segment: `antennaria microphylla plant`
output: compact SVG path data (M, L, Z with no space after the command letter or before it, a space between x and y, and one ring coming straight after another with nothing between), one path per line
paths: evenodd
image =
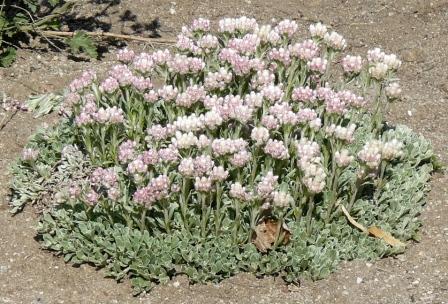
M367 58L343 54L347 42L342 36L320 23L310 26L311 39L299 40L296 21L284 20L275 25L259 25L254 19L243 17L219 20L218 31L213 31L209 20L197 19L179 34L175 51L159 50L152 53L137 54L125 48L116 54L120 63L112 67L105 79L100 80L93 71L87 71L72 82L60 108L64 118L50 135L36 134L15 167L12 204L18 211L27 202L43 202L47 192L56 204L48 205L41 218L38 229L44 247L62 253L66 260L77 264L88 262L107 269L109 274L119 280L125 277L131 278L137 294L180 273L188 275L192 282L217 281L242 271L263 275L280 275L289 283L304 277L315 279L327 276L340 261L358 258L371 259L401 252L404 246L391 246L383 240L368 235L353 225L352 217L363 227L378 227L403 242L417 237L420 224L417 217L423 205L433 164L433 154L430 143L404 126L393 127L385 123L384 116L388 104L399 96L400 90L396 77L401 61L394 55L375 49L368 51Z

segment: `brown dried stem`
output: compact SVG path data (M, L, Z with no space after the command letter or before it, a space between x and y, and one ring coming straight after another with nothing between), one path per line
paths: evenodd
M98 38L106 38L137 41L143 42L161 44L174 44L176 40L172 39L154 38L149 38L132 35L118 34L106 32L84 32L86 35ZM46 36L67 37L73 37L77 32L55 31L47 30L43 30L38 32L39 33Z

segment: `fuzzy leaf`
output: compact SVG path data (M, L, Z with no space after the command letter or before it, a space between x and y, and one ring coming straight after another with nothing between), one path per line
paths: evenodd
M98 56L97 49L91 37L90 37L82 31L79 31L75 33L75 34L72 38L68 39L67 42L70 47L73 54L86 53L89 57L93 58L97 58Z
M58 109L59 105L63 102L63 95L50 93L49 94L35 95L30 97L26 102L27 107L34 112L34 117L39 117L50 113Z
M16 49L12 47L9 47L1 53L0 54L0 66L3 67L9 67L15 61L16 57Z
M48 0L48 3L52 6L54 7L55 6L61 3L61 0Z

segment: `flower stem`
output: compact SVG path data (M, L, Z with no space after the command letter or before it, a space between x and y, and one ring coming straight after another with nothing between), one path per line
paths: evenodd
M309 197L309 201L308 208L306 216L306 230L308 235L310 235L311 231L312 217L312 215L314 211L314 196L312 193Z
M216 200L215 219L215 232L216 236L218 236L220 232L221 228L221 201L222 189L221 185L217 184L216 187Z
M206 236L206 231L208 219L207 204L207 198L206 194L200 194L201 200L201 211L202 215L201 220L201 234L202 238L205 238Z
M142 233L145 229L146 231L146 218L147 208L145 207L143 207L143 210L141 215L140 224L140 229Z

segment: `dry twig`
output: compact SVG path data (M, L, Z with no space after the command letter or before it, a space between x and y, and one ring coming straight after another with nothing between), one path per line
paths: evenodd
M176 40L172 39L154 38L149 38L132 35L118 34L106 32L83 32L87 35L92 37L117 39L128 40L138 41L150 43L161 44L174 44ZM63 37L73 37L77 32L54 31L47 30L39 31L42 35L50 36Z

